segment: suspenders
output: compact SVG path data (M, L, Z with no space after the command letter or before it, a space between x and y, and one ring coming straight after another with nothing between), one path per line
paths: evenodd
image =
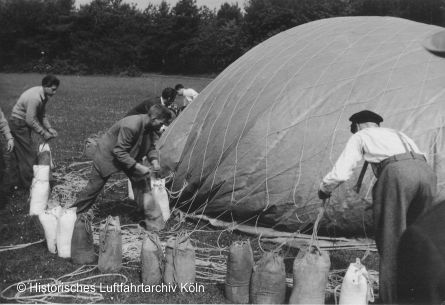
M369 164L368 160L367 162L366 160L363 165L356 184L353 188L353 190L357 193L359 193L361 188L365 173ZM400 132L396 131L397 134L404 148L406 153L410 153L413 151L411 145L405 141ZM408 147L409 145L409 149Z

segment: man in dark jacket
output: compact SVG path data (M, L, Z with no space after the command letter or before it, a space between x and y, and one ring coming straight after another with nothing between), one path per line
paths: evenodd
M152 106L157 104L160 105L164 106L168 108L174 112L174 109L171 109L176 96L176 91L172 88L168 87L163 90L161 95L160 97L150 98L145 100L130 110L125 116L128 116L138 114L146 114L151 107ZM175 118L173 116L172 120Z
M161 126L171 119L171 113L166 107L159 105L154 105L149 109L148 114L141 114L129 116L122 119L116 123L97 141L97 145L93 154L93 164L88 183L84 190L79 195L77 201L73 204L77 209L78 214L86 212L94 203L97 197L112 174L122 171L130 178L134 187L138 189L139 196L152 197L149 193L150 187L148 183L144 177L150 173L151 169L147 166L142 164L143 158L146 157L151 164L154 171L160 171L158 150L157 152L154 140L155 134ZM150 201L150 197L146 200Z
M398 300L400 304L444 304L445 300L445 200L434 207L428 212L421 217L405 231L401 238L398 254L398 270L397 274L398 296Z

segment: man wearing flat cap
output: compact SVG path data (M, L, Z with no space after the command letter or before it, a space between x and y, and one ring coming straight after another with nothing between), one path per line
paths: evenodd
M437 177L427 162L424 155L410 138L401 132L392 129L379 127L384 118L368 109L354 114L350 118L352 135L331 171L322 180L318 193L320 199L324 200L329 198L333 190L352 176L353 170L362 159L371 165L377 180L373 188L373 209L376 244L380 255L379 292L382 302L388 304L396 302L396 291L397 249L400 238L407 226L411 224L425 211L431 206L436 192Z

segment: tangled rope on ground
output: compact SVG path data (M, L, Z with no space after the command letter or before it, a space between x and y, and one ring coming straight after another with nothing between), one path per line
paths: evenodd
M6 288L0 293L0 297L8 301L16 301L20 303L57 303L63 300L69 300L78 302L93 303L105 299L100 291L101 286L94 283L86 284L89 281L97 279L112 278L116 283L120 277L122 285L128 282L128 278L124 275L116 273L94 275L86 277L74 279L73 278L78 277L87 273L91 272L97 268L97 266L83 266L78 269L70 273L63 275L58 278L48 278L27 280L12 284Z

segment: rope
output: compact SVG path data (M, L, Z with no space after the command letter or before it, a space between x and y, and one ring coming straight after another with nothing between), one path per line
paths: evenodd
M71 281L62 281L63 278L69 278L90 272L96 269L97 266L82 266L73 272L63 275L56 279L52 278L26 280L15 283L7 287L0 293L0 297L6 300L12 300L21 303L37 302L38 303L54 303L48 300L54 298L61 299L66 299L83 300L89 303L97 302L104 299L101 293L94 291L84 291L83 287L93 287L93 285L80 284L83 282L99 278L114 277L119 277L123 279L122 285L128 282L128 278L124 275L117 273L103 274L95 275ZM47 283L44 285L57 286L56 291L44 292L30 295L25 293L34 293L31 283L36 283L37 281L40 286L41 281ZM7 292L13 288L15 288L16 293L11 296L7 296ZM75 293L71 289L74 285L78 291L75 291L76 294L65 294L69 292ZM94 288L99 288L101 285L94 284ZM83 270L87 267L90 269Z
M327 200L323 200L323 206L319 208L319 211L315 222L313 228L313 230L309 247L316 246L316 248L319 248L318 231L319 227L319 223L322 218L324 214L325 210L324 205L325 207L325 201Z
M14 250L20 249L36 244L40 243L45 241L45 239L41 239L41 240L34 242L23 244L14 245L6 246L0 246L0 252L2 252Z

